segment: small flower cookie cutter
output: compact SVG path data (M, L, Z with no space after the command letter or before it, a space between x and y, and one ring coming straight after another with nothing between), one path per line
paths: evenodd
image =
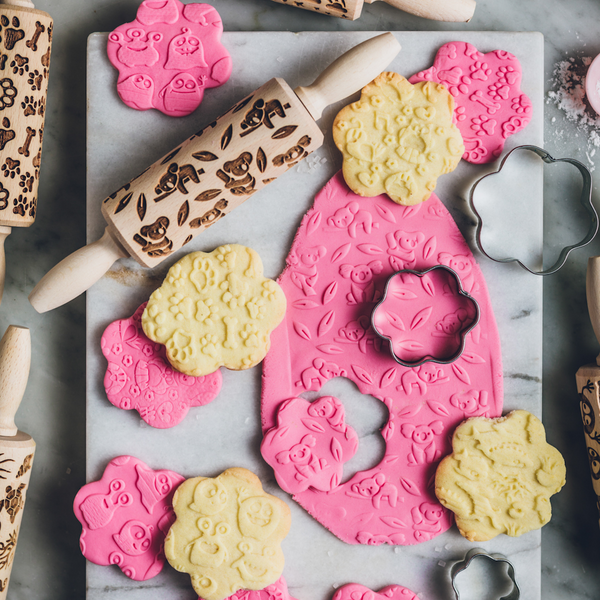
M545 149L532 145L520 145L508 152L502 160L497 171L486 174L475 182L471 188L469 195L469 204L477 219L475 241L478 248L487 258L499 263L506 263L515 262L532 274L544 276L556 273L565 263L571 251L585 246L593 240L599 228L598 215L592 203L592 178L590 170L580 162L574 159L566 158L554 159ZM563 162L573 165L579 170L583 178L583 185L580 197L580 202L590 218L590 225L587 233L582 240L574 244L563 247L555 263L546 270L537 271L530 268L518 259L513 257L505 258L496 258L487 253L483 247L481 239L483 220L475 206L474 197L477 186L488 177L500 173L509 157L515 152L522 150L530 151L538 155L544 163L549 164Z
M466 555L464 559L457 562L452 565L450 571L451 584L455 595L456 600L460 600L460 595L456 583L456 577L468 568L473 561L478 558L484 558L492 561L507 564L506 573L512 584L512 590L506 595L498 598L498 600L519 600L520 596L520 590L516 580L514 567L507 557L499 553L489 553L480 548L472 548Z
M464 350L466 335L478 324L480 317L480 310L478 302L469 294L464 290L459 275L452 269L444 265L435 265L425 270L421 271L409 269L404 269L397 271L390 276L387 281L382 298L375 306L371 314L371 325L376 334L388 343L390 351L395 361L403 366L411 368L416 368L427 362L433 362L439 364L450 364L457 360L462 354ZM378 327L376 323L375 314L380 306L384 304L388 295L390 285L393 279L404 274L412 274L420 277L437 270L443 270L453 277L456 283L457 289L457 294L466 298L470 301L475 310L475 314L471 321L457 332L459 336L460 342L456 351L450 358L440 358L427 354L414 361L410 361L404 360L398 356L394 350L393 343L393 338L383 333Z

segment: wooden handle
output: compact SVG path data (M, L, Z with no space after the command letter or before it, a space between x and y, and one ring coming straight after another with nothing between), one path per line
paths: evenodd
M452 22L469 22L473 16L475 10L476 4L475 0L382 0L393 7L415 15L432 20ZM380 0L365 0L369 4Z
M2 51L0 55L0 147L0 225L6 226L27 227L34 222L37 210L38 193L50 58L53 22L47 13L35 9L29 0L3 0L0 4L0 19L2 23Z
M325 107L345 98L359 90L370 82L386 68L400 51L401 46L392 33L388 32L370 39L354 47L336 60L308 87L299 87L294 90L304 105L315 120L319 119Z
M0 226L0 303L1 303L3 295L5 281L6 269L6 265L4 243L7 236L11 233L11 227Z
M22 327L10 325L0 341L0 436L15 436L18 430L14 422L14 418L22 399L28 381L31 359L31 346L29 329Z
M590 257L588 261L586 276L586 292L588 311L594 332L599 343L600 343L600 256ZM600 365L600 353L596 359L597 364Z
M35 310L41 313L51 310L68 302L84 292L103 276L115 261L128 256L121 246L115 241L107 227L103 236L99 240L80 249L64 259L46 274L38 283L29 296L29 300Z

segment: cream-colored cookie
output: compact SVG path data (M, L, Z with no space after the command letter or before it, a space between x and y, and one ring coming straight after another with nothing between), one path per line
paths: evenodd
M516 536L541 527L551 519L550 497L564 486L566 473L564 460L558 450L546 442L544 426L534 415L523 410L518 410L496 420L479 417L470 418L457 427L453 436L453 453L442 460L436 471L435 492L440 502L454 513L460 533L471 541L486 541L501 533Z
M236 370L247 369L259 363L265 357L270 345L270 333L282 321L286 307L285 295L276 282L263 276L263 266L259 255L253 250L240 244L222 245L210 253L198 252L190 253L171 267L161 287L152 294L142 317L143 332L152 340L165 345L168 359L174 368L190 376L203 376L215 371L221 366Z
M342 109L335 118L333 126L333 140L343 155L343 176L348 186L359 196L372 197L385 193L395 202L404 205L413 205L427 200L435 188L438 177L455 169L465 151L460 130L452 123L454 104L453 98L443 85L432 82L423 82L413 85L398 73L384 72L362 90L360 100Z
M179 486L173 498L173 506L177 519L170 529L165 541L165 554L170 564L179 571L190 574L195 593L206 600L221 600L233 594L240 589L260 590L273 583L281 576L284 565L284 557L280 545L290 529L291 515L288 505L279 499L264 492L259 478L251 472L242 468L230 468L215 478L198 477L187 480Z

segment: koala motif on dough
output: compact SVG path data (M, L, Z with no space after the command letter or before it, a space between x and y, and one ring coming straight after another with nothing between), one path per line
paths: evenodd
M383 270L383 265L381 261L377 260L368 264L356 265L345 264L341 266L339 271L342 277L351 281L351 291L346 297L349 305L354 305L363 302L376 302L380 294L376 289L373 279L375 274L380 274Z
M290 270L290 278L292 282L308 296L316 294L314 287L317 281L318 277L317 263L326 255L326 248L323 246L313 246L315 247L302 248L290 254L289 258Z
M469 319L468 311L463 308L459 308L454 312L447 315L436 324L436 330L432 332L432 335L436 337L443 337L454 336L459 333L464 329L464 323L468 321Z
M474 264L472 258L466 255L455 255L445 252L438 253L438 263L444 265L455 271L459 278L462 286L464 290L470 293L472 292L475 284L473 269Z
M442 527L440 522L444 514L444 510L440 505L426 502L417 507L413 507L411 511L411 515L413 519L413 528L415 531L415 539L420 542L429 540L442 531Z
M338 229L347 229L350 236L356 239L359 227L367 234L371 234L372 230L379 228L379 224L373 221L373 216L369 211L361 210L358 202L353 201L344 207L337 210L334 215L329 217L327 221L329 225Z
M401 433L406 438L412 440L412 449L408 456L408 465L426 464L433 462L440 456L440 451L436 449L434 436L441 434L444 428L442 421L438 420L428 424L416 425L408 423L404 423L401 427Z
M450 404L466 414L473 414L477 413L480 417L481 415L480 409L488 405L488 393L485 389L481 391L473 390L466 391L454 394L450 398Z
M380 472L371 477L366 478L357 483L352 484L350 490L346 491L347 495L355 498L364 499L371 499L374 508L379 509L383 501L387 501L391 507L395 507L399 499L398 491L396 486L386 480L386 476Z
M413 268L416 263L416 250L421 243L426 239L422 232L405 232L400 230L386 234L386 240L388 244L388 248L387 252L390 256L389 261L392 268L396 270L401 270L407 268Z
M427 393L427 385L433 385L447 382L450 378L446 376L444 370L435 364L431 363L426 363L415 369L409 369L402 375L401 384L397 389L402 389L406 395L411 395L413 386L417 387L421 395Z
M301 385L307 390L311 389L316 382L316 389L322 387L325 382L331 379L339 376L344 377L347 375L346 371L333 362L327 362L320 358L314 359L312 364L313 366L306 369L301 373L301 381L296 382L297 387Z
M366 355L368 345L372 344L377 351L380 351L383 343L382 339L370 330L370 320L366 315L362 315L356 320L350 321L343 327L338 330L338 336L333 339L338 343L345 343L358 344L360 351Z

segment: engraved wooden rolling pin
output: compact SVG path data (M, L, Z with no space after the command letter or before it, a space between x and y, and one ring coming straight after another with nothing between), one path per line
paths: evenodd
M469 22L473 16L476 5L475 0L384 0L387 4L404 11L425 18L439 21L460 22ZM273 1L291 6L314 11L323 14L356 21L360 16L364 3L371 4L380 0L304 0L300 2L296 0L275 0Z
M600 513L600 354L595 363L584 365L576 372L576 379L577 389L580 396L580 407L584 430L593 488L597 498L597 506ZM586 281L586 292L589 315L596 338L600 343L600 256L588 258Z
M24 394L28 379L31 357L30 329L10 325L0 341L0 533L0 600L6 598L7 590L15 553L31 471L35 448L35 443L31 436L17 429L14 422L14 417Z
M325 107L346 97L362 88L387 67L400 50L400 45L390 32L359 44L337 59L308 87L299 87L293 90L280 78L272 79L201 131L194 135L103 201L102 212L108 225L102 238L70 255L44 276L28 297L37 312L44 312L60 306L81 294L97 281L116 260L130 255L144 267L154 267L216 221L323 144L323 135L316 122Z
M35 9L33 3L28 0L0 0L0 99L0 297L1 301L5 278L4 242L13 227L28 227L34 222L37 208L37 197L45 114L52 33L52 19L47 13Z

